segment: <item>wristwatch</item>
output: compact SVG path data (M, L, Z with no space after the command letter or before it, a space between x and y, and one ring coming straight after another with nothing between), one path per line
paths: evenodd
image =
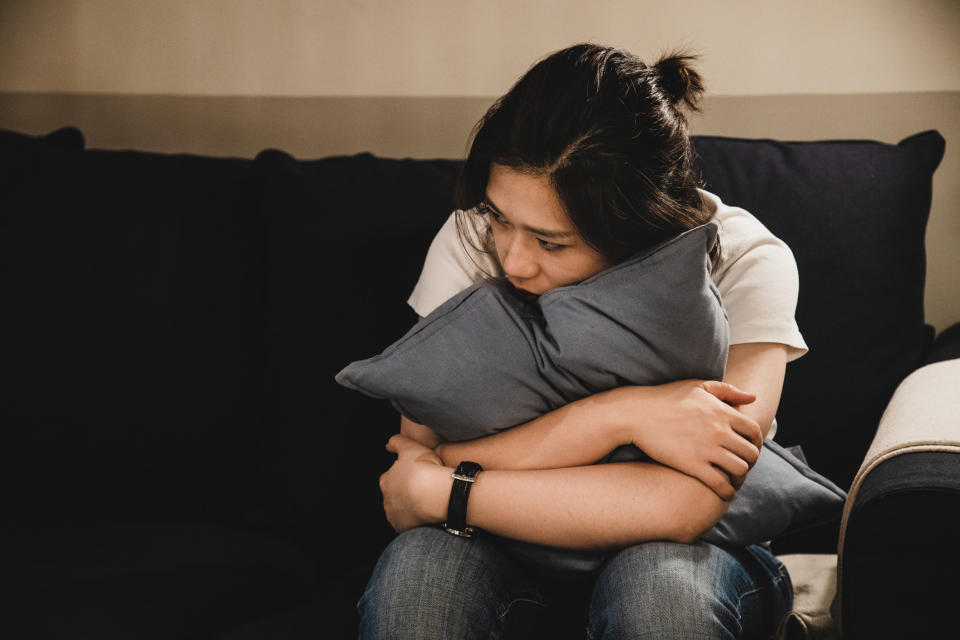
M471 486L475 481L477 476L483 469L477 462L463 461L457 467L452 476L454 480L448 506L447 519L442 525L447 532L459 536L469 538L475 536L475 529L466 525L467 502Z

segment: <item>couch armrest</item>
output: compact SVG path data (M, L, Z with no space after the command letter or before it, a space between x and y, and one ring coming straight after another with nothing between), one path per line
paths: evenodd
M838 564L838 614L844 639L874 637L947 637L941 632L954 626L955 592L941 585L953 585L960 570L960 560L953 551L960 536L960 358L925 365L906 378L898 387L882 417L875 437L850 489L841 522Z

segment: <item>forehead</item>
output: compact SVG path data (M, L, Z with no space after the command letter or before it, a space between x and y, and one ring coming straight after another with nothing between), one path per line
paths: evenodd
M501 165L491 164L486 194L491 203L515 224L562 233L574 233L575 230L558 196L546 177L541 175L524 172Z

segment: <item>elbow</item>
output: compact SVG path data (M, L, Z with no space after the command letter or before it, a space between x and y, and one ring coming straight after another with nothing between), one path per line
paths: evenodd
M714 496L708 505L698 505L698 508L692 509L687 513L687 517L681 518L670 537L671 541L687 544L692 544L696 542L716 525L725 514L731 503Z
M709 530L709 527L706 528L691 526L680 529L671 536L670 541L685 544L693 544L704 534Z

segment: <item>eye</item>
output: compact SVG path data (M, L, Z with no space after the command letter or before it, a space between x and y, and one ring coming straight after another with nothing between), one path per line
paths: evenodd
M502 215L490 206L484 202L481 202L477 207L479 212L490 217L495 222L500 225L504 225L507 224Z
M568 245L563 245L554 243L538 238L537 240L541 247L546 251L556 251L564 248Z

